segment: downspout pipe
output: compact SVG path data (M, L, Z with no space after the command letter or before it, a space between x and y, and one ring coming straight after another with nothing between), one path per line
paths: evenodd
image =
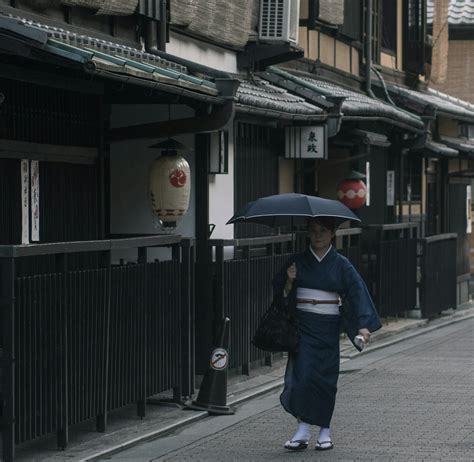
M366 88L366 92L370 97L375 98L374 94L371 87L371 79L372 57L372 16L373 4L372 0L366 0L366 31L365 54L365 72Z
M148 20L145 24L145 47L147 52L159 57L184 66L190 70L196 72L215 78L232 79L235 77L230 74L201 64L164 52L159 49L158 36L159 38L158 24L156 20Z

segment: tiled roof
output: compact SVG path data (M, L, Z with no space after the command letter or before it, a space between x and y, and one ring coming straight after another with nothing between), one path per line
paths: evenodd
M457 150L462 154L464 153L470 157L474 157L474 141L462 138L451 137L447 136L440 136L440 141L450 147Z
M419 112L424 112L426 108L431 107L436 108L438 112L446 114L455 118L462 119L474 120L474 105L467 102L435 90L431 89L422 92L393 85L389 85L389 89L391 96L395 99L397 103L415 110L414 104L419 106Z
M458 152L457 150L442 143L436 142L431 140L426 142L424 147L419 150L423 151L427 150L430 154L430 157L434 155L444 157L458 157Z
M215 97L219 94L215 84L209 80L199 78L189 75L185 66L163 59L158 56L129 47L95 38L77 34L61 29L56 28L11 15L0 14L0 30L16 38L23 37L25 45L40 53L46 53L67 62L81 64L86 71L110 78L123 79L139 85L167 85L170 90L177 87Z
M450 0L449 5L448 16L448 20L450 25L474 25L474 0ZM427 23L432 25L434 12L435 0L427 0Z
M0 11L0 17L9 19L25 26L45 31L49 38L69 44L78 47L87 47L96 49L103 52L113 54L128 59L135 59L159 66L172 68L180 72L187 72L186 67L162 58L158 56L124 45L90 36L75 33L62 28L55 27L40 23L32 20L6 13Z
M294 71L282 70L278 68L271 68L270 72L274 72L281 76L290 78L294 82L303 85L307 88L312 90L320 96L324 98L333 96L346 98L342 104L341 112L345 118L353 116L362 117L382 117L403 123L418 129L423 129L424 125L421 119L417 116L395 106L386 103L380 100L372 98L366 95L326 81L320 80L305 73Z
M237 110L245 111L245 108L254 108L269 111L267 115L271 115L272 111L276 115L284 116L285 114L291 118L298 116L309 117L313 116L324 117L324 111L320 108L306 102L303 98L293 95L285 90L269 83L262 79L256 77L251 80L246 80L242 81L237 91Z

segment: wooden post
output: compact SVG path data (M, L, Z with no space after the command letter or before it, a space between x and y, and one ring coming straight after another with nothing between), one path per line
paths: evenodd
M99 399L101 411L96 417L96 430L99 432L105 432L107 424L108 398L109 366L110 340L110 315L111 293L111 251L106 251L101 253L101 262L100 266L106 270L106 278L104 290L105 291L104 302L104 337L102 341L103 347L103 362L104 366L101 383L102 385L101 390L97 390L100 397Z
M62 274L62 287L61 302L60 319L59 323L60 327L60 353L59 376L59 385L60 393L58 410L57 431L57 443L59 448L65 449L68 443L69 407L68 366L68 317L69 313L68 298L68 282L67 259L66 254L58 254L56 257L56 264L58 272Z
M142 354L139 359L140 365L139 370L142 371L139 382L139 387L137 403L137 415L142 418L145 417L146 394L147 376L147 314L148 308L147 285L147 247L140 247L138 250L138 259L137 263L144 266L143 277L144 277L143 286L143 296L141 306L140 308L142 316L142 340L141 344L142 350Z

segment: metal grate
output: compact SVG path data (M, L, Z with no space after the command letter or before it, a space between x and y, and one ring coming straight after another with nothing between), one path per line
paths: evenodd
M285 0L262 0L261 7L260 35L262 38L273 39L283 39L284 16L285 10Z

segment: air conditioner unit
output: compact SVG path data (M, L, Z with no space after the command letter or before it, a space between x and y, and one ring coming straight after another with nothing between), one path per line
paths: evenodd
M299 0L261 0L260 8L259 33L259 40L263 42L274 43L279 43L286 42L297 43L298 38L299 16Z

